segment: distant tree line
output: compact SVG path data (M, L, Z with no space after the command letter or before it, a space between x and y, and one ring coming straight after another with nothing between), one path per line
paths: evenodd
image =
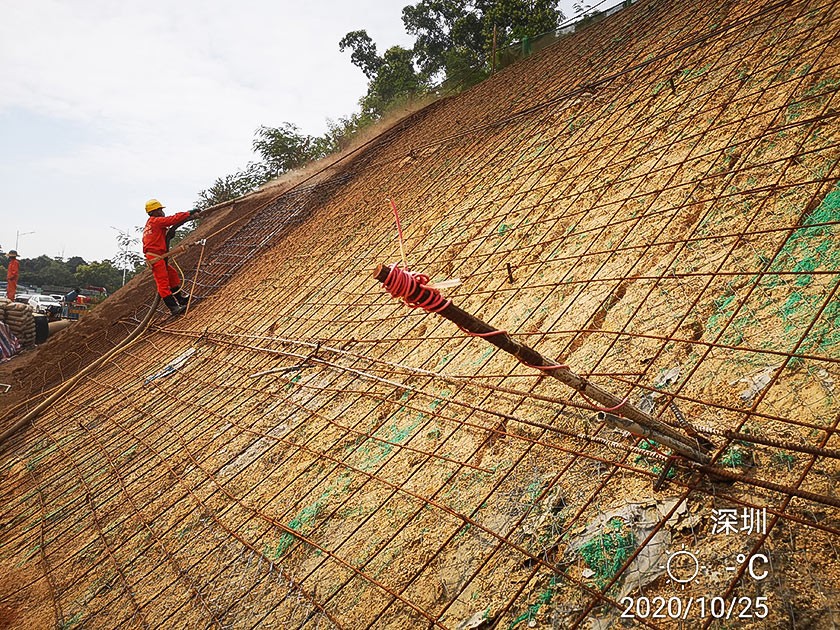
M368 79L367 92L359 101L361 111L328 123L328 131L322 136L304 135L293 123L285 122L276 127L261 126L255 133L252 148L259 158L236 173L217 178L210 187L200 192L194 208L203 209L244 195L286 172L345 148L356 132L380 119L392 108L434 91L441 85L459 89L479 82L490 74L493 63L494 38L497 51L512 42L553 30L565 19L557 0L421 0L402 9L402 19L407 33L416 37L412 47L391 46L381 55L365 29L348 32L338 43L340 51L350 50L350 61L360 69Z
M37 287L57 287L70 289L77 287L96 286L105 287L110 295L122 285L123 277L123 268L117 266L117 262L107 259L89 263L77 256L64 260L43 255L35 258L19 258L20 269L19 284ZM0 255L0 280L5 280L8 266L8 258ZM146 266L142 262L131 269L126 269L126 281Z

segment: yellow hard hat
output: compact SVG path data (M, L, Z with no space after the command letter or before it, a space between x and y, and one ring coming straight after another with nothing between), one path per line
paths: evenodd
M150 213L156 210L161 209L165 207L156 199L151 199L146 202L145 207L146 213Z

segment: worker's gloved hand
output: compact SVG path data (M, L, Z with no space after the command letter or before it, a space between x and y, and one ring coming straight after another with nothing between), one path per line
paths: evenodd
M190 218L200 213L202 211L197 209L193 209L189 211Z

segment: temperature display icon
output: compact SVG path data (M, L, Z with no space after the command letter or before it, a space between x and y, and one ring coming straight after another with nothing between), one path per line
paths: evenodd
M748 557L744 554L738 554L736 557L737 566L733 567L729 566L725 567L725 571L732 572L737 570L739 565L747 564L747 571L751 578L756 581L760 581L764 579L768 576L769 572L764 566L769 564L769 558L764 554L754 554Z

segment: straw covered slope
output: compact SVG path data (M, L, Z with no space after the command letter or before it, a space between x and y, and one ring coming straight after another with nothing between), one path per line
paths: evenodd
M416 628L674 626L703 627L725 617L730 627L832 627L838 623L837 388L840 381L840 244L839 9L834 3L704 1L641 1L451 99L442 100L412 115L316 180L307 181L264 206L251 205L221 238L185 265L202 301L180 320L161 317L139 341L85 378L27 429L2 446L0 529L0 626ZM668 471L668 449L600 422L590 400L449 322L390 297L371 276L376 265L401 259L389 198L399 210L408 265L438 281L460 277L461 285L442 290L455 304L661 420L679 426L679 416L703 431L721 476L710 476L682 458ZM137 322L150 304L148 284L134 292ZM91 345L84 362L104 351Z

